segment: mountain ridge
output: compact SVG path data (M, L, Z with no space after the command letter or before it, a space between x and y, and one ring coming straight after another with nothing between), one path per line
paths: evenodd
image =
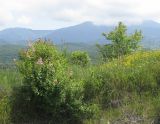
M35 30L28 28L23 28L19 27L13 28L8 28L0 31L0 44L21 44L25 45L28 40L34 40L40 38L44 39L48 39L52 40L55 44L60 44L64 42L71 43L85 43L90 44L101 43L105 43L106 41L104 37L102 35L103 32L107 32L111 31L114 27L112 26L100 25L96 25L92 22L87 21L79 24L54 30ZM141 42L145 45L148 46L152 45L154 47L160 46L160 23L155 22L151 20L146 20L141 24L128 26L128 32L132 33L135 29L142 30L142 31L144 35L144 40Z

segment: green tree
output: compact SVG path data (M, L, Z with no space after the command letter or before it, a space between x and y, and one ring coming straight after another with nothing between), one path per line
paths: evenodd
M103 33L103 35L107 40L111 41L110 44L102 45L104 46L98 45L97 46L99 49L99 51L102 55L103 59L116 58L116 57L119 58L119 57L124 55L129 54L132 52L133 52L139 48L139 43L142 39L143 38L142 33L143 32L139 31L136 30L133 34L129 35L127 33L127 26L125 25L121 22L119 22L118 26L116 26L114 30L108 33Z

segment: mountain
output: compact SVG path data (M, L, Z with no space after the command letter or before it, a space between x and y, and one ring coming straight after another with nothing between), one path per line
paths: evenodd
M9 28L1 31L0 32L0 40L1 44L4 44L4 42L10 44L23 44L27 41L29 40L33 40L38 38L42 38L46 36L46 35L51 32L47 30L35 30L23 28Z
M144 37L142 41L142 44L144 47L153 49L160 48L160 23L159 23L152 21L145 21L140 25L130 26L129 29L130 32L132 32L136 29L141 30L143 34Z
M29 40L34 40L40 38L49 39L53 41L54 41L55 44L68 43L77 43L94 44L99 42L100 43L105 43L106 41L102 35L103 32L109 32L112 28L113 30L113 26L96 25L91 22L86 22L73 26L67 27L55 30L35 30L23 28L11 28L0 31L0 44L15 44L24 45ZM142 30L144 37L142 43L145 47L154 48L160 48L160 23L159 23L152 21L148 20L150 21L144 21L142 24L129 26L128 29L128 33L132 33L135 29Z
M34 40L40 38L49 39L53 41L55 42L53 43L59 44L63 42L79 43L81 42L85 43L89 43L89 44L94 42L95 43L99 41L104 41L104 39L101 34L103 33L101 32L109 31L110 27L103 26L99 26L95 25L91 22L85 22L83 23L78 25L72 26L65 28L54 30L35 30L23 28L11 28L0 31L0 44L4 43L13 44L22 44L26 43L26 41L30 40Z
M86 22L75 26L67 27L69 28L64 28L57 30L53 31L53 32L46 36L46 38L48 38L56 42L56 43L63 42L82 43L80 42L89 44L91 43L95 43L100 41L104 41L104 37L102 36L102 32L108 31L112 28L111 27L101 26L94 25L94 24L90 22Z

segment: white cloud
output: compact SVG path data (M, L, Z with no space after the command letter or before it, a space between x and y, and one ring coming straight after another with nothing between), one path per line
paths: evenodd
M31 19L30 18L25 16L20 16L22 17L18 18L17 22L24 25L29 25L31 21Z
M151 20L160 21L160 1L158 0L4 0L0 0L0 24L1 28L9 27L10 26L14 27L15 26L28 26L33 28L37 28L41 29L42 28L46 29L55 28L61 27L78 23L85 21L93 21L94 23L101 24L114 24L118 22L119 21L123 21L127 23L128 24L133 24L142 22L144 20Z
M5 25L7 23L8 23L13 20L13 16L10 11L5 10L4 8L0 8L0 26Z

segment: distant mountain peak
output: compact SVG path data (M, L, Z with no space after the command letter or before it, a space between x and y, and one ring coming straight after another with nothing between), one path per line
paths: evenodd
M93 22L89 21L87 21L80 24L90 25L89 24L93 25Z
M84 26L93 26L94 25L93 22L89 21L85 21L87 22L84 22L77 25Z
M31 30L33 29L19 27L15 27L11 28L7 28L1 31L15 30L20 30L18 31L23 30Z

